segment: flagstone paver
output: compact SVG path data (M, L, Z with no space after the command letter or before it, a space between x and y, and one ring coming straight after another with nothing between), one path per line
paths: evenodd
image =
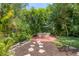
M33 44L36 44L36 42L33 42Z
M30 52L34 51L34 48L29 48L28 51Z
M39 48L44 48L44 46L40 45Z
M44 53L46 51L43 49L39 49L38 53L39 52L40 53Z
M77 52L77 56L79 56L79 52Z
M30 47L34 47L36 46L32 44L31 46L30 44Z
M31 56L31 54L25 54L27 55L23 55L26 56Z

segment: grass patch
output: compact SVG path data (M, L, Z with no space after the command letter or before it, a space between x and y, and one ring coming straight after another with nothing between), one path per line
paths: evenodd
M58 36L57 39L58 39L56 43L57 45L62 46L67 46L65 45L69 46L72 46L78 48L79 48L79 38L75 37L70 37Z

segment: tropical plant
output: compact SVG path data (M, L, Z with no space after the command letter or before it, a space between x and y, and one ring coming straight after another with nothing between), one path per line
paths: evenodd
M9 37L5 39L0 39L0 56L10 55L10 54L9 50L12 45L13 45L15 41L14 42L13 38Z

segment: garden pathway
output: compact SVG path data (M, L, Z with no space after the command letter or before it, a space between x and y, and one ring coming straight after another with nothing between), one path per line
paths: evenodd
M63 52L60 52L56 46L57 46L52 43L52 41L55 41L56 39L55 37L49 37L49 38L47 37L48 39L45 38L38 38L38 37L35 37L32 39L33 40L27 43L23 44L17 47L14 51L15 51L15 54L16 56L65 56L65 55L76 55L70 52L65 52L63 51ZM51 38L49 39L49 38Z

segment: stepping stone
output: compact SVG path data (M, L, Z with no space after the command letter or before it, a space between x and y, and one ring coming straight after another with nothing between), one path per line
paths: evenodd
M31 45L29 46L34 47L36 45Z
M29 48L28 51L30 52L34 51L34 48Z
M41 49L37 52L42 53L46 52L45 51L44 49Z
M77 56L79 56L79 52L77 52Z
M39 45L43 45L43 43L38 43Z
M42 45L44 44L39 41L36 42L40 45Z
M33 44L36 44L36 42L33 42Z
M40 44L39 48L43 48L42 44L41 46Z
M31 54L25 54L27 55L23 55L26 56L31 56Z
M38 40L37 43L41 43L42 42Z

